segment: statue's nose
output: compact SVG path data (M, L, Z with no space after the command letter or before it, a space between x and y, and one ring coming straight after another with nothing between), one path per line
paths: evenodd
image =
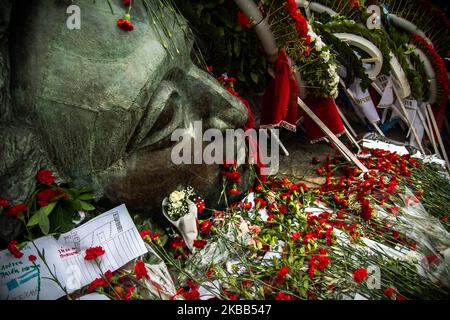
M195 110L198 110L204 123L204 128L215 128L220 130L224 130L228 128L239 128L243 127L247 120L248 116L247 109L240 99L234 96L229 92L215 79L205 72L194 66L193 66L188 73L185 81L189 81L185 85L190 88L188 97Z

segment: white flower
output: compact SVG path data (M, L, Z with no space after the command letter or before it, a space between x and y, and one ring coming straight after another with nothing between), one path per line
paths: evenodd
M317 37L315 43L315 47L317 51L321 51L323 48L325 44L323 42L320 37Z
M330 57L330 52L327 50L326 50L322 52L320 56L321 56L324 62L327 63L329 61Z
M170 202L174 204L177 203L185 197L185 193L182 191L174 191L170 194L169 198Z
M246 221L244 220L242 220L241 224L239 226L240 231L243 233L249 233L250 229L249 231L249 227Z

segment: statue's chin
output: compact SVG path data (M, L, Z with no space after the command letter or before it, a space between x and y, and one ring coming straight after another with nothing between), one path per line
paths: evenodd
M144 152L127 160L115 169L111 169L102 174L100 179L103 186L104 194L112 203L125 203L129 208L142 209L151 213L160 214L162 200L175 190L192 186L197 195L205 199L207 208L222 209L225 202L220 197L223 188L219 165L174 165L170 160L171 148L163 150ZM231 201L238 201L254 181L251 172L246 166L239 166L243 181L237 186L242 193L231 196Z

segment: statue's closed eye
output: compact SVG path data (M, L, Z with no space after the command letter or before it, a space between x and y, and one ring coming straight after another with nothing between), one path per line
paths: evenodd
M173 131L178 128L183 124L183 109L181 96L175 86L170 81L163 81L160 85L157 91L152 97L148 105L144 115L136 129L132 139L129 145L129 150L146 148L153 149L160 149L167 148L173 143L170 138Z

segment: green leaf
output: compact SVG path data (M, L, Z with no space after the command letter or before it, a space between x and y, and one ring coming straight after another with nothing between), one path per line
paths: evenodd
M85 193L87 194L83 194L78 197L78 199L83 200L91 200L96 198L97 197L93 194L91 194Z
M31 227L38 224L39 222L39 211L35 213L30 219L27 224L27 227Z
M41 216L42 215L48 217L55 207L55 206L57 202L52 202L48 205L40 208L30 219L27 224L27 227L30 227L40 224Z
M91 211L95 210L95 207L90 204L90 203L83 201L79 200L79 201L81 205L81 209L85 210L86 211Z
M259 74L255 73L256 72L251 72L250 77L251 75L251 78L254 82L255 83L257 84L259 80Z
M43 207L38 211L41 211L42 210L45 215L48 216L53 210L55 208L56 202L52 202L47 205L48 206Z
M48 217L44 212L40 210L39 213L39 226L43 234L46 235L49 233L50 227L50 222Z

